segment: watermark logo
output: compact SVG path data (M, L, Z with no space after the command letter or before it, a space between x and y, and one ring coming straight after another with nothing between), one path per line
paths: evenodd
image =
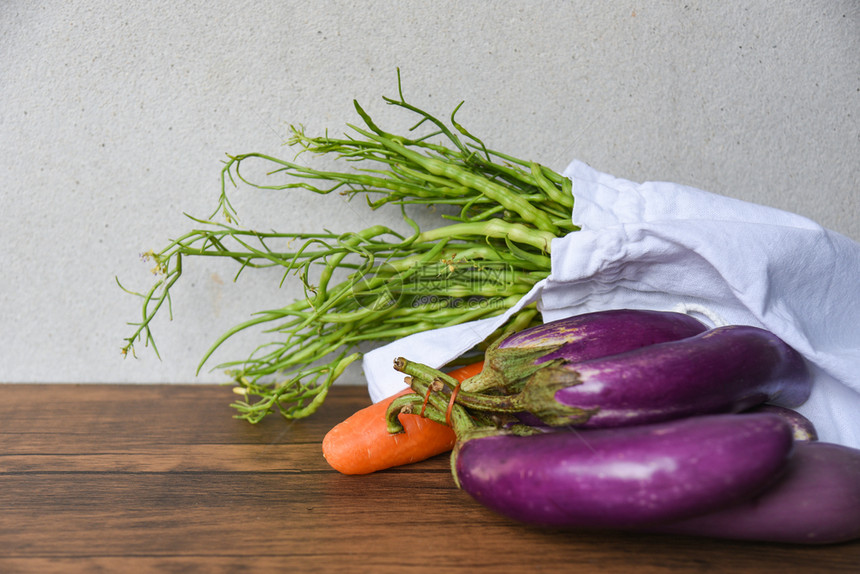
M500 299L510 294L510 288L515 282L515 273L511 266L503 263L487 262L441 261L428 264L419 264L407 269L400 269L390 264L382 264L369 269L359 269L356 273L351 295L360 308L379 311L395 307L406 307L434 309L451 308L470 310L501 305Z
M355 281L351 287L351 296L360 308L379 311L400 305L403 294L397 287L400 282L401 272L387 262L372 268L362 268L357 271Z

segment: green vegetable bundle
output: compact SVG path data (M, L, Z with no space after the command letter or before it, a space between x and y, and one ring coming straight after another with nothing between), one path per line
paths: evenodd
M221 192L217 210L207 219L191 218L198 226L159 250L147 253L155 262L159 277L145 294L125 290L142 298L142 318L122 349L126 356L139 341L156 349L150 324L165 302L170 309L170 293L182 273L183 257L228 257L238 264L237 276L247 268L283 268L282 282L294 274L304 285L304 297L283 307L260 311L218 337L200 361L198 371L225 340L251 327L264 327L275 339L254 349L248 357L216 366L228 371L241 398L233 404L239 417L255 423L274 411L288 418L301 418L316 411L333 383L349 365L360 358L359 345L382 343L427 330L502 314L550 272L550 241L578 229L569 219L573 203L570 180L544 166L493 151L454 119L462 103L453 110L448 124L405 101L398 72L398 98L384 98L385 102L414 114L418 120L406 136L385 132L354 102L364 126L349 125L350 133L340 138L308 136L302 127L292 126L288 144L302 153L329 154L351 165L343 171L322 171L280 158L254 153L229 157L221 173ZM403 234L381 224L344 234L260 232L239 227L227 192L240 182L253 188L272 190L304 189L321 194L365 195L371 210L387 204L398 205L411 233ZM448 224L424 231L406 212L409 205L439 206ZM242 164L254 161L271 166L264 183L243 176ZM534 311L517 317L524 324L534 315ZM220 212L225 223L212 221Z

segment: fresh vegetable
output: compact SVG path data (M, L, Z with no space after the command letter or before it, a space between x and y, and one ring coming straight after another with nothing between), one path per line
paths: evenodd
M809 394L809 381L804 360L784 342L759 328L733 326L602 358L568 364L562 359L552 358L528 380L523 391L509 396L464 392L449 375L399 357L394 368L405 373L417 397L396 399L387 412L390 431L400 431L397 412L414 412L418 396L425 396L427 417L450 422L459 438L452 454L452 470L457 484L478 502L510 518L535 525L570 528L615 528L818 545L860 538L860 451L816 442L812 423L791 409L762 402L766 399L792 405L803 403ZM673 393L673 400L694 402L693 414L699 407L724 409L725 413L693 415L674 405L673 420L604 428L547 427L519 424L504 416L533 414L524 408L523 396L546 369L574 365L578 373L615 360L620 366L599 371L641 403L648 397L636 396L636 385L648 387L649 379L659 379L651 388L658 402L666 399L655 389ZM631 419L641 415L632 406Z
M331 429L324 438L322 445L323 456L332 467L342 473L351 475L366 474L393 467L420 461L450 450L455 442L455 433L450 427L415 414L400 414L399 419L404 431L398 435L389 433L386 426L385 412L396 398L412 392L409 388L400 393L360 410ZM457 380L462 380L479 372L483 366L482 362L453 369L448 375Z
M744 412L751 413L770 413L775 414L783 418L791 427L793 431L795 441L813 441L818 440L817 430L812 422L797 411L788 408L770 404L764 404L755 407Z
M811 390L811 378L805 362L800 354L772 333L752 326L732 325L712 329L699 335L676 341L660 343L627 352L582 362L567 362L562 356L547 362L527 380L521 392L507 395L460 392L457 401L471 409L513 413L524 411L536 416L550 426L576 425L582 428L600 428L635 425L702 414L738 412L766 402L789 407L800 405L807 399ZM438 376L423 366L403 361L400 366L406 374L430 378Z
M671 524L650 527L649 530L668 533L798 544L822 544L843 542L860 538L860 451L840 445L820 442L797 442L785 473L778 481L758 495L726 508Z
M306 296L285 305L277 302L239 323L216 339L200 361L198 372L228 338L256 329L272 337L243 359L223 361L215 367L227 369L241 398L233 404L240 417L255 423L274 411L288 418L305 417L319 408L332 384L368 345L386 342L418 332L502 314L550 272L550 242L579 228L571 222L571 181L550 168L489 149L455 119L459 105L446 123L404 99L398 71L399 97L383 100L418 120L407 135L384 131L356 101L355 108L364 125L351 125L348 136L309 136L302 127L292 126L289 144L304 154L333 156L351 166L345 171L313 168L313 157L300 162L254 153L229 156L221 174L221 191L218 207L208 219L191 218L197 227L145 256L154 260L158 278L148 290L133 293L142 299L142 317L121 351L133 355L137 342L156 347L152 332L154 316L166 307L172 316L171 296L188 258L227 257L237 264L236 279L245 269L274 268L283 271L281 282L295 274L304 288ZM267 232L238 227L227 189L240 183L253 189L365 195L372 210L389 204L400 209L409 232L404 233L379 224L348 233ZM408 211L417 207L432 207L448 225L422 230ZM225 221L213 220L220 211ZM248 172L266 173L257 178Z
M463 436L454 451L453 466L459 486L479 503L510 518L535 525L559 527L628 528L700 515L746 499L772 483L787 464L792 447L791 429L780 417L768 414L745 415L713 415L633 427L582 431L561 431L522 436L495 435L470 438Z
M562 364L539 371L526 385L523 395L525 408L551 425L557 421L568 422L567 413L590 412L582 427L590 428L631 425L709 413L737 412L765 402L786 406L798 406L807 399L811 390L811 377L801 355L769 331L751 326L731 325L713 329L699 335L678 341L667 342L613 356L580 363Z
M680 313L650 310L616 309L576 315L521 330L501 339L486 351L487 368L479 375L463 382L462 390L476 392L493 388L507 391L542 367L544 363L560 358L568 362L579 362L624 352L658 343L691 337L707 330L705 325L691 316Z

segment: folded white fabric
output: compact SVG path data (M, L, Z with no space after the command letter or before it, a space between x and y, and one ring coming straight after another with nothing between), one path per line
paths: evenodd
M814 422L821 440L860 447L860 244L797 215L667 182L634 183L599 172L576 160L563 173L573 181L574 207L572 221L583 229L554 241L551 247L551 274L503 316L412 335L365 354L363 365L374 403L404 388L403 376L392 369L393 359L400 355L438 368L486 338L520 308L536 300L544 321L599 310L625 308L681 311L696 314L711 324L745 324L761 327L775 333L805 356L815 377L811 398L797 410Z

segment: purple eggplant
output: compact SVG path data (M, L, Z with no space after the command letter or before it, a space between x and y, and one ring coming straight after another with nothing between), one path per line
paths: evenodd
M772 483L786 467L793 444L790 426L778 416L768 414L751 415L711 415L635 427L581 431L559 431L525 436L503 435L481 436L460 440L452 456L452 466L459 486L481 504L514 520L542 526L626 528L678 520L704 514L751 497Z
M664 341L684 338L706 331L707 327L692 316L681 313L651 310L617 309L582 314L549 322L517 332L507 337L498 345L498 349L540 349L562 345L567 345L571 352L579 352L579 361L608 355Z
M782 417L792 427L795 441L813 441L818 440L817 430L811 421L796 411L788 408L770 404L763 404L744 412L751 413L772 413Z
M777 482L758 495L730 507L675 523L648 528L649 530L668 533L798 544L828 544L860 539L860 450L834 444L818 442L804 442L796 445L785 473Z
M703 414L739 412L766 402L788 407L798 406L807 399L811 390L811 378L803 356L771 332L752 326L733 325L713 329L689 338L657 344L612 356L575 363L559 361L549 364L532 375L519 396L496 400L516 404L520 409L530 412L551 426L579 425L583 428L600 428L635 425Z
M462 389L469 391L482 391L490 388L507 389L532 374L542 364L559 358L571 362L578 362L628 351L662 342L678 340L699 334L707 330L707 326L691 316L682 313L646 310L618 309L582 314L550 322L514 333L489 348L486 353L484 372L464 382Z

